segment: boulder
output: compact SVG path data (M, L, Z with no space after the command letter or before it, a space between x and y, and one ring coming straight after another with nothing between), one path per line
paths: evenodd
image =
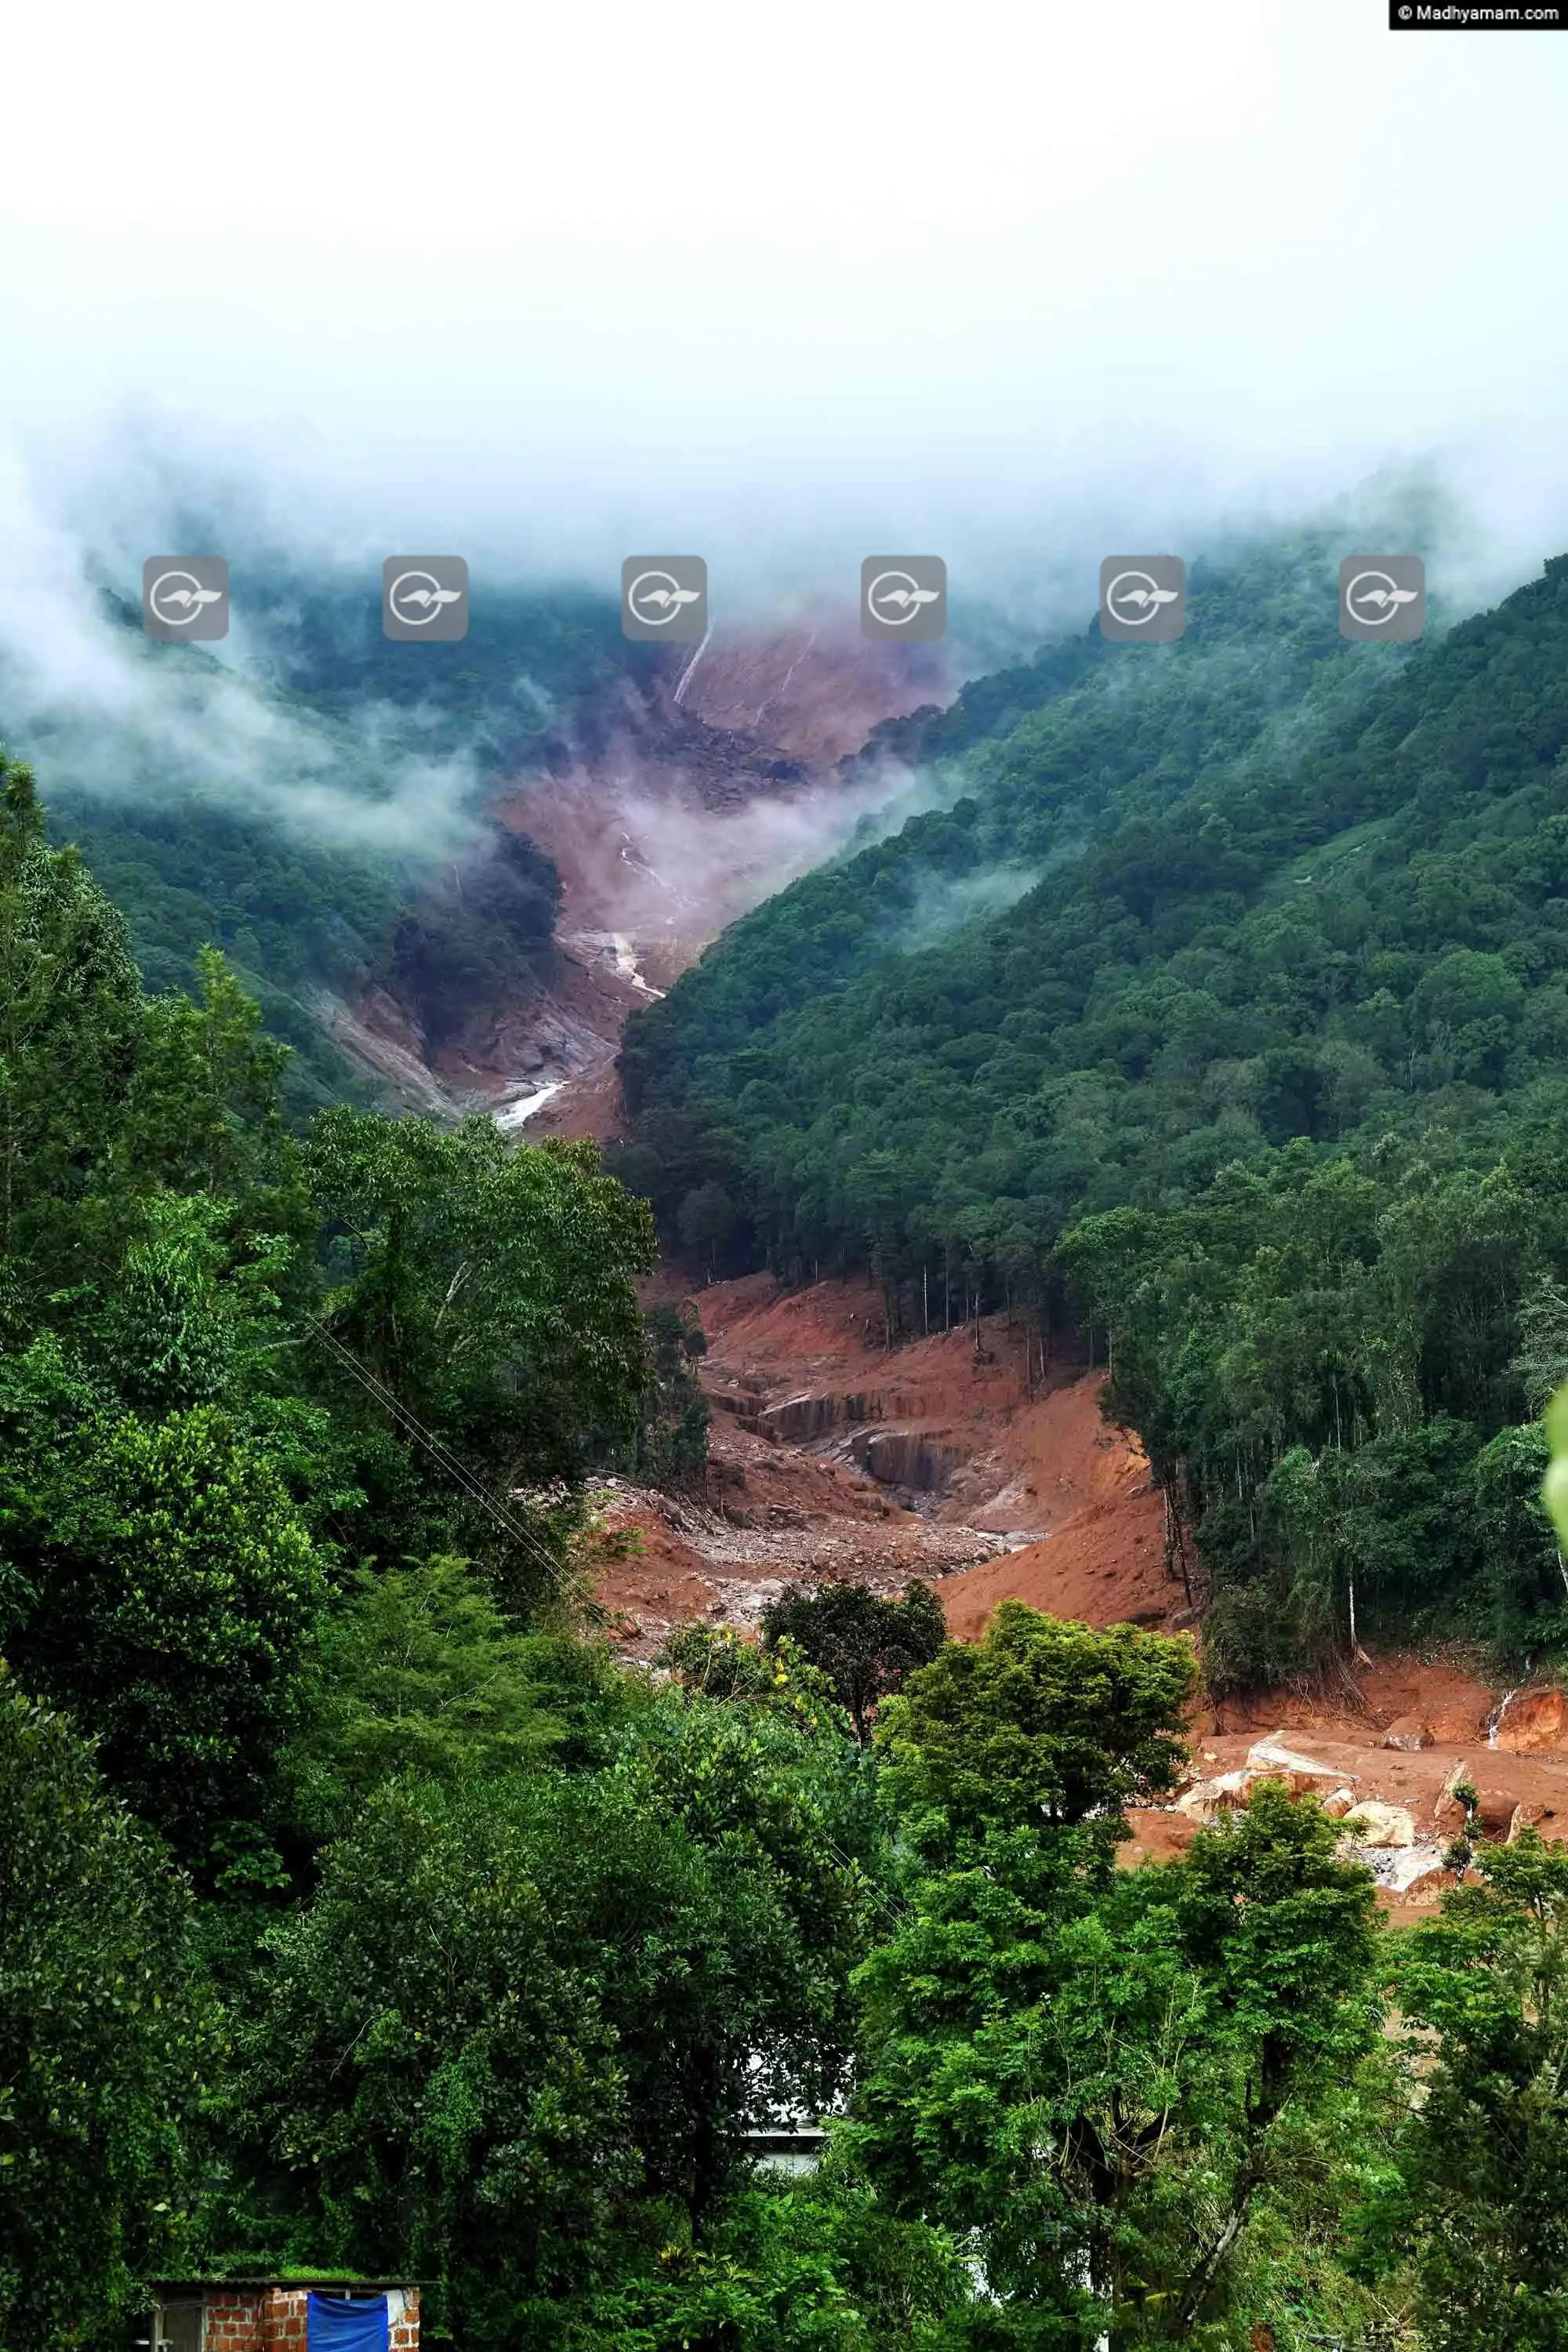
M1348 1778L1341 1767L1321 1762L1285 1744L1279 1733L1258 1741L1249 1748L1246 1760L1247 1769L1255 1777L1268 1777L1285 1780L1297 1794L1338 1784Z
M1125 1817L1130 1835L1117 1848L1116 1863L1119 1869L1131 1869L1147 1861L1164 1862L1181 1855L1200 1825L1179 1812L1156 1809L1130 1809Z
M1246 1807L1248 1777L1244 1770L1236 1770L1209 1780L1197 1782L1176 1798L1176 1810L1196 1822L1209 1822L1226 1812L1234 1812Z
M1406 1894L1414 1887L1436 1879L1453 1884L1454 1874L1447 1870L1443 1849L1430 1845L1415 1845L1396 1852L1388 1869L1379 1872L1379 1883L1396 1894Z
M1329 1780L1322 1775L1287 1771L1277 1767L1267 1767L1260 1769L1248 1770L1247 1777L1249 1790L1268 1781L1282 1786L1293 1800L1308 1796L1321 1798L1329 1788Z
M1505 1700L1492 1727L1489 1744L1496 1750L1518 1753L1562 1750L1568 1743L1568 1695L1555 1687L1517 1690Z
M1446 1839L1460 1835L1466 1827L1467 1815L1455 1792L1458 1786L1469 1779L1469 1768L1466 1759L1461 1759L1453 1765L1434 1806L1433 1821L1436 1831Z
M1413 1815L1408 1808L1373 1799L1364 1799L1343 1820L1343 1827L1349 1840L1361 1847L1379 1849L1411 1847L1415 1843L1415 1828Z
M1415 1714L1399 1716L1388 1727L1381 1743L1385 1749L1407 1751L1420 1751L1433 1745L1434 1736L1430 1725Z
M1474 1823L1475 1829L1489 1837L1505 1839L1518 1801L1513 1791L1492 1785L1482 1785L1478 1790L1478 1801Z
M1514 1807L1507 1832L1507 1843L1515 1843L1522 1828L1538 1824L1544 1818L1545 1809L1540 1802L1521 1801Z
M1342 1820L1355 1809L1355 1799L1353 1790L1347 1787L1342 1787L1325 1797L1322 1801L1322 1811L1329 1818Z

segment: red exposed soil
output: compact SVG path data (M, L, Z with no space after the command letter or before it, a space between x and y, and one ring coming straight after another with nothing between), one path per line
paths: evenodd
M997 1601L1016 1598L1048 1613L1099 1625L1121 1622L1163 1625L1184 1601L1179 1587L1173 1591L1163 1570L1163 1512L1160 1498L1144 1488L1084 1509L1051 1538L954 1577L944 1585L942 1595L950 1630L957 1639L979 1639Z
M709 1345L704 1381L716 1403L742 1418L755 1418L784 1440L802 1442L805 1422L816 1422L812 1439L904 1435L947 1445L953 1457L939 1515L981 1526L990 1515L1000 1531L1021 1524L1040 1533L1068 1508L1090 1499L1095 1474L1064 1463L1058 1444L1037 1449L1016 1432L1020 1414L1048 1400L1031 1393L1026 1375L1024 1330L999 1315L968 1326L889 1346L880 1294L869 1284L825 1282L787 1293L765 1274L710 1286L693 1295ZM1056 1375L1058 1385L1076 1377L1070 1369Z
M608 942L591 935L557 937L554 973L545 992L520 1006L493 1005L477 1013L461 1035L432 1060L437 1076L457 1094L495 1095L497 1073L504 1074L510 1089L533 1090L573 1074L597 1072L613 1061L614 1047L630 1012L648 999L623 970Z
M698 1300L710 1348L709 1386L736 1402L752 1402L761 1422L806 1427L820 1416L823 1434L858 1432L872 1457L890 1442L909 1455L922 1444L953 1458L932 1513L938 1522L1008 1535L1019 1548L945 1580L941 1591L953 1633L976 1639L997 1600L1007 1596L1091 1622L1163 1622L1185 1606L1185 1592L1164 1573L1163 1503L1151 1487L1147 1461L1132 1437L1107 1423L1100 1412L1100 1376L1067 1371L1031 1394L1022 1333L996 1316L981 1324L979 1349L967 1328L886 1349L881 1302L873 1286L825 1284L785 1296L765 1276L714 1287Z
M1464 1823L1457 1801L1444 1794L1460 1778L1479 1791L1477 1828L1484 1838L1505 1839L1527 1822L1550 1842L1568 1840L1568 1753L1521 1756L1489 1748L1483 1717L1472 1720L1470 1736L1437 1741L1416 1754L1384 1748L1376 1717L1336 1726L1288 1722L1277 1709L1275 1721L1289 1746L1329 1765L1358 1801L1373 1799L1409 1811L1418 1848L1426 1850L1428 1872L1407 1887L1379 1885L1378 1905L1399 1925L1433 1915L1452 1875L1435 1866ZM1161 1811L1131 1815L1135 1844L1119 1857L1126 1864L1181 1849L1195 1825L1183 1815ZM1195 1737L1194 1766L1204 1776L1234 1772L1244 1764L1257 1730ZM1395 1677L1421 1681L1433 1670L1403 1661ZM1445 1686L1448 1670L1437 1669L1436 1687Z
M647 1549L599 1582L630 1649L649 1655L671 1625L690 1622L753 1626L768 1599L792 1586L848 1577L896 1593L918 1574L934 1583L955 1637L976 1640L1003 1597L1096 1624L1127 1622L1173 1628L1192 1622L1184 1588L1166 1571L1163 1504L1136 1441L1100 1415L1101 1376L1061 1366L1030 1387L1023 1334L999 1316L970 1328L889 1347L879 1296L870 1285L824 1283L790 1294L762 1275L702 1289L693 1298L710 1345L702 1373L713 1411L710 1484L702 1504L685 1507L624 1486L606 1497L609 1522L641 1530ZM1496 1837L1531 1819L1548 1839L1568 1837L1568 1705L1554 1690L1516 1692L1498 1720L1500 1693L1451 1658L1392 1655L1363 1663L1333 1692L1232 1701L1194 1717L1193 1773L1202 1780L1241 1771L1258 1740L1272 1735L1332 1770L1322 1783L1409 1811L1415 1844L1380 1857L1391 1868L1377 1900L1397 1924L1430 1915L1450 1878L1440 1862L1463 1817L1444 1788L1464 1776L1480 1790L1480 1828ZM1186 1812L1161 1809L1133 1812L1123 1864L1179 1853L1196 1826ZM681 1294L668 1273L655 1286L667 1297ZM1389 1728L1411 1746L1384 1747Z
M707 651L688 679L682 707L712 728L750 741L765 742L818 772L859 751L880 720L944 698L952 688L942 647L870 643L851 621L805 617L791 627L761 632L715 631Z
M1560 1750L1568 1746L1568 1696L1556 1688L1520 1690L1508 1696L1495 1724L1494 1745L1499 1751L1519 1753Z
M536 1143L550 1136L606 1143L620 1139L626 1132L626 1114L617 1067L611 1062L563 1082L560 1090L527 1121L527 1139Z
M709 1487L703 1509L677 1513L655 1497L621 1489L609 1505L613 1524L638 1526L649 1549L600 1584L601 1598L626 1617L626 1636L642 1648L684 1612L709 1622L751 1624L769 1597L793 1584L847 1577L897 1592L915 1575L935 1581L955 1633L977 1636L996 1600L1009 1594L1094 1622L1165 1622L1186 1597L1163 1572L1162 1509L1137 1445L1100 1416L1100 1377L1062 1370L1031 1394L1024 1334L1002 1318L939 1334L889 1349L880 1297L870 1285L824 1283L789 1294L765 1275L709 1286L693 1298L710 1346L702 1378L713 1411Z
M401 1101L420 1108L501 1108L556 1089L527 1115L528 1134L610 1137L623 1118L612 1066L627 1012L672 982L724 926L830 853L868 813L885 804L902 779L873 757L843 767L880 721L947 698L952 688L943 647L868 645L852 624L809 614L775 627L717 626L700 650L669 648L637 680L625 676L560 727L531 772L499 792L491 813L501 825L526 835L554 861L563 885L555 969L543 986L520 980L509 996L478 998L437 1050L424 1033L420 1005L376 990L353 1005L323 1005L322 1016L348 1054Z
M1307 1696L1279 1693L1224 1703L1212 1719L1215 1731L1253 1737L1262 1730L1282 1726L1286 1730L1319 1729L1352 1739L1364 1736L1369 1723L1381 1733L1401 1717L1413 1716L1424 1722L1436 1744L1469 1743L1485 1737L1488 1719L1500 1696L1496 1689L1447 1661L1390 1654L1356 1669L1353 1689Z

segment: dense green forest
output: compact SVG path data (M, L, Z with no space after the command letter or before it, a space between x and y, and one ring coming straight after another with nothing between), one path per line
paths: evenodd
M666 1234L731 1267L765 1261L789 1278L868 1263L885 1285L895 1328L1005 1303L1034 1317L1045 1343L1069 1325L1112 1362L1109 1407L1141 1431L1173 1504L1183 1563L1207 1606L1205 1656L1214 1687L1320 1671L1373 1627L1460 1631L1535 1656L1568 1643L1568 1583L1535 1499L1544 1454L1533 1417L1568 1361L1568 558L1491 611L1407 649L1342 643L1326 539L1194 570L1188 636L1163 649L1075 640L884 732L880 748L923 770L930 811L801 881L736 925L629 1033L623 1068L638 1129L621 1172L655 1202Z
M1186 1640L1061 1623L1007 1602L980 1645L947 1643L931 1595L794 1597L756 1644L694 1631L652 1673L616 1663L594 1623L595 1465L679 1479L701 1465L685 1328L637 1309L653 1220L582 1145L511 1146L482 1119L448 1129L341 1106L291 1127L279 1110L285 1058L216 949L202 952L190 993L147 992L121 917L74 850L51 847L27 770L0 772L0 2311L5 2352L109 2351L135 2340L148 2277L308 2265L426 2280L426 2340L479 2352L888 2352L1181 2345L1483 2352L1563 2345L1564 2024L1549 1997L1568 1952L1568 1858L1530 1832L1510 1847L1472 1842L1468 1879L1396 1954L1377 1929L1370 1875L1336 1856L1337 1825L1272 1782L1168 1864L1118 1870L1123 1808L1170 1791L1196 1672ZM826 2159L804 2177L759 2170L748 2136L834 2115ZM1422 2031L1418 2045L1383 2032L1389 2000Z

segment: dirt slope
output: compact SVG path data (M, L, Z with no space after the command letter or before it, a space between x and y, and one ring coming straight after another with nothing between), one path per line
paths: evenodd
M499 824L542 848L556 866L563 891L551 954L528 978L477 993L437 1046L416 1000L377 992L334 1017L354 1056L407 1100L495 1110L512 1131L610 1138L624 1119L613 1066L627 1013L668 986L726 925L832 852L864 814L885 804L903 777L876 759L842 769L880 720L946 699L953 688L943 647L868 645L852 624L805 617L768 627L718 624L700 649L668 648L558 722L532 770L500 786L490 811Z
M785 1586L844 1578L898 1592L916 1574L936 1583L955 1633L977 1635L996 1600L1008 1593L1091 1622L1166 1622L1186 1597L1163 1572L1162 1509L1137 1445L1100 1416L1100 1377L1063 1370L1045 1391L1030 1393L1023 1332L994 1317L972 1328L935 1334L889 1350L879 1296L869 1285L826 1283L788 1294L765 1275L710 1286L693 1295L709 1344L702 1380L712 1411L709 1489L700 1507L619 1488L608 1503L610 1524L639 1528L646 1551L605 1578L600 1597L626 1618L625 1638L644 1650L683 1617L746 1626Z
M685 1504L620 1485L605 1494L607 1522L639 1532L644 1550L604 1575L599 1590L629 1651L651 1655L672 1625L692 1622L752 1628L770 1599L792 1587L850 1578L894 1594L918 1575L934 1583L956 1638L978 1639L997 1601L1012 1595L1059 1616L1179 1629L1193 1622L1185 1590L1165 1569L1163 1508L1137 1442L1100 1415L1101 1376L1066 1366L1030 1385L1022 1337L1001 1318L889 1349L879 1296L868 1285L820 1284L790 1294L762 1275L694 1294L709 1345L703 1381L714 1412L708 1493ZM1553 1690L1502 1693L1451 1658L1405 1654L1363 1663L1330 1695L1272 1694L1195 1714L1191 1778L1204 1783L1256 1770L1260 1738L1321 1767L1300 1784L1394 1808L1404 1843L1363 1851L1379 1877L1378 1902L1397 1923L1431 1914L1450 1877L1443 1860L1458 1824L1450 1786L1463 1777L1479 1790L1482 1830L1500 1838L1530 1820L1549 1838L1568 1837L1568 1701ZM1180 1853L1199 1818L1180 1804L1134 1813L1123 1864Z
M1121 1622L1163 1627L1182 1610L1184 1597L1163 1572L1163 1510L1160 1498L1144 1486L1130 1489L1116 1499L1087 1506L1047 1539L951 1578L941 1590L950 1632L960 1639L979 1639L997 1601L1013 1597L1052 1614L1099 1625Z

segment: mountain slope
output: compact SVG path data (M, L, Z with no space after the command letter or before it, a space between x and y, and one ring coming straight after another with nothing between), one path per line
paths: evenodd
M155 988L185 987L200 946L219 944L298 1056L290 1078L297 1104L328 1100L343 1089L350 1068L331 1041L342 1011L379 986L416 1006L434 970L443 990L537 992L548 954L559 886L550 860L488 815L489 797L576 709L621 676L626 648L607 599L501 592L482 601L468 642L437 649L388 645L381 634L378 602L360 577L304 576L285 560L239 551L235 639L218 648L149 646L123 597L78 589L53 614L54 636L37 647L0 649L0 740L36 765L57 835L79 842L124 910L141 966Z
M1501 607L1413 652L1341 645L1300 584L1279 583L1260 625L1239 624L1262 600L1245 574L1195 584L1194 636L1140 675L1110 647L1065 689L1047 670L1045 698L1001 737L984 736L945 771L953 805L798 884L733 928L664 1003L637 1016L625 1059L628 1096L645 1117L682 1107L726 1137L764 1245L782 1255L881 1252L912 1267L940 1241L1001 1264L1010 1239L1047 1240L1084 1206L1173 1203L1199 1191L1219 1166L1299 1134L1326 1142L1430 1119L1474 1125L1499 1097L1552 1071L1562 1045L1563 741L1568 740L1568 561Z
M448 646L387 643L375 583L364 566L324 567L238 547L235 636L221 647L148 646L136 612L110 589L61 595L47 654L0 647L0 740L36 763L57 832L79 841L126 912L139 960L155 987L184 987L201 945L219 944L297 1056L289 1079L297 1107L342 1092L355 1069L376 1090L436 1109L560 1095L566 1079L608 1077L626 1008L646 994L636 956L649 954L657 985L729 919L837 840L883 787L835 772L878 721L945 691L942 649L871 648L837 624L719 629L698 654L626 643L614 600L577 588L480 584L466 640Z
M663 1003L636 1016L624 1065L640 1134L625 1164L676 1234L737 1262L750 1246L784 1271L870 1260L906 1319L1006 1295L1107 1328L1118 1350L1113 1402L1142 1431L1218 1587L1262 1586L1237 1633L1237 1671L1282 1670L1352 1644L1347 1527L1369 1550L1361 1608L1473 1618L1513 1640L1564 1599L1531 1507L1529 1470L1476 1464L1533 1405L1529 1351L1552 1359L1565 1254L1561 1148L1568 1092L1568 558L1501 605L1408 651L1340 644L1329 547L1321 542L1194 577L1189 639L1163 650L1059 648L1005 688L971 690L931 729L946 807L800 884L736 927ZM1280 1474L1296 1448L1330 1472L1293 1491ZM1366 1492L1338 1491L1353 1461Z

